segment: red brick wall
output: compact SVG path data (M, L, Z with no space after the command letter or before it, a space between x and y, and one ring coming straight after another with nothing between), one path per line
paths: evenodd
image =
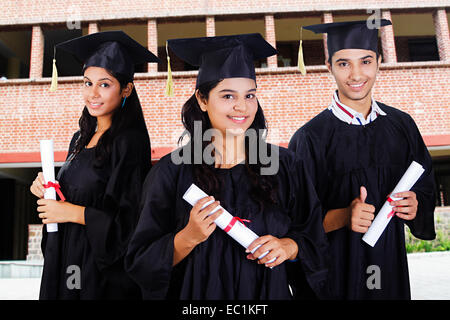
M285 12L300 12L322 16L323 22L332 22L334 12L381 8L383 17L389 18L391 9L399 8L415 10L428 7L433 14L441 61L418 63L396 63L395 43L392 28L383 28L381 32L385 61L389 63L383 65L374 94L375 98L410 113L417 122L422 134L430 137L427 142L450 145L450 119L448 115L450 98L449 71L450 42L445 7L450 7L450 0L421 1L417 0L386 0L353 2L346 0L301 1L297 0L276 1L262 0L249 0L211 1L197 0L186 1L176 0L158 1L136 0L97 1L75 0L61 1L24 0L20 1L0 1L0 30L9 25L16 29L22 24L32 29L30 79L10 80L0 83L0 162L39 162L39 139L54 138L58 161L62 161L71 136L78 126L77 122L82 109L80 78L62 78L57 93L48 92L50 78L42 78L42 55L44 43L41 27L53 22L63 23L78 19L89 26L89 33L97 30L105 20L133 21L140 20L147 23L148 46L156 54L158 21L163 17L201 16L205 18L207 35L215 35L214 18L235 13L262 13L265 17L265 38L276 45L274 20ZM259 98L264 109L271 129L279 134L272 142L286 144L295 130L327 106L335 86L332 78L324 66L307 67L309 74L303 78L295 68L276 68L276 56L269 59L269 68L258 70ZM156 70L165 71L165 52L160 52L162 70L152 63L149 67L149 73L136 75L136 85L143 107L156 158L174 148L178 137L182 130L180 118L181 106L193 92L196 72L174 72L175 98L164 97L165 73ZM173 55L172 70L177 70L177 61Z
M78 127L77 122L82 109L81 86L81 78L76 81L61 81L57 93L48 92L49 80L33 82L25 80L16 80L0 86L0 163L4 154L14 153L39 152L39 139L52 137L55 141L55 151L66 151L72 134ZM438 62L416 64L384 65L380 72L373 96L378 100L408 112L416 121L423 135L450 135L450 116L449 118L450 85L448 81L450 65ZM322 67L308 67L308 73L304 78L293 68L281 68L263 72L259 71L257 76L258 96L269 123L269 128L279 130L281 143L287 143L295 130L328 105L335 86L332 76ZM193 92L196 72L183 72L174 75L175 97L169 98L164 96L164 92L166 79L162 76L137 76L136 86L145 114L153 148L167 147L163 153L176 146L177 137L182 130L180 115L181 107Z
M100 1L84 0L59 0L55 1L39 0L1 0L0 5L0 25L31 24L36 24L44 22L56 22L65 23L69 18L78 17L84 21L162 17L193 16L248 13L295 12L313 12L329 10L365 10L369 8L391 9L400 8L446 7L450 5L449 0L362 0L358 1L340 0L285 0L281 1L265 0L191 0L187 1L179 0L162 0L158 1L138 0L104 0Z
M31 224L29 225L28 226L28 247L27 251L26 260L32 261L39 260L43 260L42 250L41 250L42 228L43 228L42 224Z

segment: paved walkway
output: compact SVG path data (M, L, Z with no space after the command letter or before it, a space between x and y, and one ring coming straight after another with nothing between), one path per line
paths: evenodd
M8 279L0 278L0 300L37 300L39 296L39 291L41 279L39 278L12 278Z
M450 251L446 251L444 252L418 253L410 254L408 256L409 270L412 300L450 300Z
M408 255L412 300L450 300L450 251L445 252L417 253ZM40 278L16 279L0 279L0 300L33 300L38 299L40 282Z

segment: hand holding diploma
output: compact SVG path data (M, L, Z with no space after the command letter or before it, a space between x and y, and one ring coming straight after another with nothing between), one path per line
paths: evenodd
M45 182L44 186L45 190L44 195L44 199L49 199L56 200L56 190L54 186L55 181L54 162L53 140L41 140L40 143L41 160L42 164L44 182ZM58 232L58 225L55 223L51 223L46 226L48 232Z
M208 195L194 184L192 184L182 198L195 207L200 206L201 210L205 209L208 207L206 215L203 219L209 219L209 216L214 214L220 210L220 215L211 216L210 220L226 232L246 249L257 239L260 237L242 223L240 218L234 217L227 211L218 204L214 204L214 200L209 198ZM257 258L261 259L270 252L266 251ZM262 245L260 244L253 248L252 253L253 253ZM265 263L272 263L277 258L273 258ZM215 229L212 229L208 235ZM202 202L198 204L199 200ZM214 205L214 207L210 206Z
M35 195L40 198L37 202L38 206L39 218L41 218L43 223L46 224L47 232L58 232L58 223L62 223L71 222L81 224L85 224L84 215L84 207L75 205L65 201L65 198L60 189L59 183L55 179L53 147L53 140L41 140L40 143L42 168L44 172L40 172L30 188L30 191ZM56 193L60 197L61 201L56 201Z
M39 172L36 178L33 182L30 188L30 190L36 197L40 198L44 198L45 189L44 184L45 186L45 181L42 172Z
M413 220L416 216L418 205L418 203L415 192L411 191L407 191L405 192L401 192L393 195L393 197L398 198L403 198L400 200L390 202L391 206L394 206L393 210L395 211L395 215L400 218L406 220Z
M278 238L271 235L266 235L258 238L247 248L246 252L250 254L247 255L247 259L254 260L265 252L269 251L269 253L262 258L258 260L258 264L266 264L267 267L273 267L280 264L286 260L294 260L298 253L298 247L295 241L289 238ZM255 252L255 248L258 247Z
M414 192L410 192L410 190L421 176L425 170L421 165L414 161L413 161L392 192L378 214L370 227L363 237L362 239L371 246L374 246L392 218L396 213L401 218L408 220L412 220L415 216L417 209L417 201ZM402 197L406 197L406 199L402 199ZM399 206L406 206L404 207L397 207Z
M222 210L216 210L214 214L210 213L220 205L219 201L214 201L214 197L204 197L198 201L193 207L190 213L190 217L187 225L185 229L188 234L188 238L192 241L192 246L196 246L198 244L207 240L216 227L214 220L217 219L222 212ZM208 202L210 204L205 206Z

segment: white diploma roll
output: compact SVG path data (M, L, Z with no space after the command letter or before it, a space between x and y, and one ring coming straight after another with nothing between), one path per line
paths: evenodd
M44 179L46 183L51 182L55 182L54 157L53 140L40 140L40 146L41 160ZM45 189L44 199L49 199L56 200L56 193L55 188L51 187ZM58 224L56 223L46 224L47 232L58 232Z
M393 206L390 205L390 201L386 201L362 239L368 244L373 247L376 243L392 218L392 212ZM390 198L394 201L402 199L391 196L397 193L402 192L409 191L414 185L423 173L425 170L418 162L413 161L396 186L392 192Z
M210 215L217 211L221 209L223 210L222 214L214 221L217 226L223 230L227 228L228 229L227 234L230 236L245 248L246 248L255 240L260 237L252 231L239 221L235 221L235 223L230 229L229 225L232 220L235 219L229 212L219 205L210 213ZM185 200L193 206L201 199L208 196L207 194L194 184L192 184L188 189L183 196L184 201ZM206 207L215 201L208 201L202 208L202 209ZM270 252L268 251L258 257L258 260L262 258ZM257 250L259 246L258 246L252 250L252 254ZM276 258L274 258L266 263L274 262Z

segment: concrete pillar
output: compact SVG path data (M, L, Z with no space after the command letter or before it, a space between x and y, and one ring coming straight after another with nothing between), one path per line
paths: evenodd
M156 19L149 19L147 25L147 40L148 50L152 52L154 55L158 56L158 40L157 27L157 23ZM148 66L148 72L157 72L158 70L158 64L156 63L149 63Z
M450 61L450 41L449 28L447 19L446 10L444 9L437 9L433 14L433 18L435 29L438 49L439 55L441 61Z
M265 18L265 33L266 33L265 37L266 41L270 43L275 49L276 47L276 40L275 25L274 16L272 15L266 15ZM275 68L278 66L277 63L277 55L272 56L267 58L268 67L271 68Z
M210 16L206 17L206 36L209 37L214 37L215 35L215 20L214 16Z
M43 68L44 46L44 35L41 26L32 26L31 44L30 65L30 71L29 76L31 79L42 78Z
M380 28L380 32L382 51L383 58L385 63L393 63L397 62L397 57L396 53L395 40L393 28L393 25L391 25ZM387 10L382 10L382 18L392 21L391 13Z
M88 34L91 34L99 32L99 28L97 23L93 22L91 22L90 24L89 22L88 30Z
M333 21L333 17L331 12L324 12L322 16L322 23L332 23ZM325 61L328 61L328 52L327 37L327 33L323 34L324 53L325 57Z

